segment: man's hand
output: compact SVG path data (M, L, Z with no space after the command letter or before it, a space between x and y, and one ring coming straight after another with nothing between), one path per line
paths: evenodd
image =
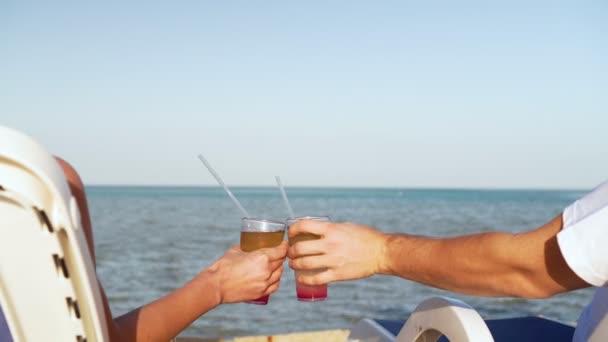
M283 242L278 247L261 249L251 252L244 252L236 245L231 247L223 256L207 269L213 276L216 280L216 285L218 289L218 303L220 304L241 302L256 299L274 292L278 289L281 276L283 272L283 263L285 259L287 251L287 243Z
M323 271L310 274L300 274L298 281L308 285L319 285L335 281L357 279L367 277L379 273L387 273L386 248L387 236L381 232L371 227L349 223L336 223L307 220L300 220L288 229L290 238L302 233L309 233L319 235L320 239L299 242L289 248L288 255L291 260L289 265L295 270L313 270L324 269Z

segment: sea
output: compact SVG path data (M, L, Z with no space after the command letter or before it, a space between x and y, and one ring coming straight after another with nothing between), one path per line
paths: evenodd
M87 190L95 240L98 274L108 296L113 316L121 315L163 296L183 285L216 260L232 245L238 244L241 214L222 190L216 187L163 187L89 186ZM593 295L593 289L580 290L546 299L488 298L462 295L437 289L396 277L376 276L367 279L329 284L327 301L311 303L296 301L293 271L286 265L279 290L272 295L268 305L236 304L222 305L200 317L181 333L179 337L229 337L346 328L363 318L392 319L406 319L419 302L433 296L446 296L462 300L475 308L486 319L537 315L572 324ZM347 221L374 226L383 231L439 237L447 237L488 231L522 232L535 228L555 217L569 204L583 195L583 191L373 188L286 188L291 203L297 215L328 215L334 221ZM252 216L284 221L288 215L277 188L251 187L237 187L232 190Z

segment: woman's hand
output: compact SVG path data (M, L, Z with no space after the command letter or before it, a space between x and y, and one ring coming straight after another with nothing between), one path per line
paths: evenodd
M257 299L275 292L278 288L280 279L283 272L283 264L286 256L288 245L284 240L278 247L261 249L251 252L243 252L237 245L233 246L219 259L206 270L212 275L216 282L219 304L234 303Z

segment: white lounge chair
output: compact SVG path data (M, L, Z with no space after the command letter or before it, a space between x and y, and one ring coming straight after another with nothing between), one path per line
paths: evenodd
M351 333L349 337L364 342L431 342L448 340L452 342L500 342L515 341L522 342L543 341L562 342L571 341L575 333L575 327L548 319L539 317L523 317L489 320L484 321L476 311L464 302L454 299L442 297L433 297L421 302L406 321L375 320L366 318L358 322L351 327ZM591 342L603 342L608 341L608 316L604 316L598 323L586 341ZM606 289L600 288L597 295Z
M0 309L0 341L69 341L78 342L109 341L108 332L100 293L93 262L85 238L76 201L72 196L62 170L52 155L33 139L15 130L0 126Z
M494 340L490 331L482 318L472 307L461 301L454 299L442 297L433 297L420 303L405 323L398 321L379 321L368 319L363 319L352 327L350 338L360 340L364 342L435 342L442 336L446 336L450 341L463 342L469 341L482 342L493 342ZM395 328L400 329L398 335Z

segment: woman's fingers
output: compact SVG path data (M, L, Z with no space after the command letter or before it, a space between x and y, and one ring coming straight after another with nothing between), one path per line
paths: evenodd
M274 271L266 282L266 288L263 294L264 296L270 294L274 292L278 289L280 283L280 279L282 275L284 268L282 264L278 269Z
M284 240L279 246L270 248L263 248L255 251L255 253L258 253L263 254L267 256L269 260L274 261L278 260L282 260L285 258L287 251L288 247L288 243Z
M280 267L273 271L270 275L266 281L266 285L267 283L269 285L279 281L284 269L284 265L280 265Z
M278 268L284 264L284 260L276 260L278 261L273 261L269 263L269 268L268 268L271 273L278 269Z
M271 294L275 292L279 287L280 282L276 282L268 287L265 291L262 296L270 295Z

